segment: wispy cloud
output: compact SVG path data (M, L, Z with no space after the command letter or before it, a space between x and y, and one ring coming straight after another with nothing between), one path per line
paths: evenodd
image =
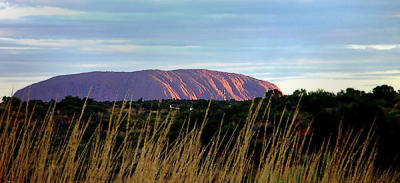
M23 17L38 16L57 16L55 15L64 16L82 14L83 12L66 9L62 8L47 6L40 6L36 7L22 6L11 5L7 3L0 3L0 19L4 19L13 20L19 19Z
M159 65L162 69L189 69L193 68L200 69L204 69L204 68L230 72L242 73L255 76L260 75L264 75L267 73L275 73L279 70L280 72L284 71L293 70L298 70L298 72L305 72L311 70L327 71L340 69L344 66L341 65L353 65L359 63L359 61L337 60L328 60L306 59L270 59L272 60L244 61L232 61L228 62L214 61L211 60L207 61L199 61L194 60L190 62L183 64L167 65L163 66Z
M392 17L396 18L400 18L400 14L396 14L392 15Z
M128 41L126 40L110 39L105 39L85 40L77 40L57 39L18 39L12 38L0 37L0 42L13 43L19 45L35 46L40 47L73 47L81 45L89 45L89 46L101 44L113 44L124 43Z
M10 46L0 46L0 50L31 50L36 49L38 48L30 47L24 47Z
M109 51L114 52L112 51L121 52L127 52L144 51L161 50L159 51L176 50L187 49L191 49L202 48L199 46L180 46L160 45L150 45L152 46L144 45L140 45L122 44L115 44L111 45L100 45L96 47L85 47L81 48L81 50L86 51L96 51L100 52L105 51Z
M15 46L6 46L0 47L0 49L13 49L17 50L26 49L54 48L59 48L70 47L78 49L83 51L102 52L106 51L109 52L124 52L147 51L165 51L189 49L194 49L201 48L200 46L196 46L184 45L180 46L170 45L142 45L132 44L132 40L114 39L101 39L89 40L91 39L83 40L78 40L56 39L18 39L12 38L0 37L0 43L7 44L15 44ZM23 47L17 47L21 45Z
M0 81L7 82L7 81L10 82L26 82L33 81L35 82L44 80L49 78L50 77L42 76L30 76L28 77L0 77Z
M105 68L110 69L115 68L113 69L122 67L124 66L118 63L114 63L111 67L110 64L104 63L88 63L86 64L77 64L70 66L74 68L85 69L98 69Z
M359 45L356 44L352 45L347 45L346 48L360 50L365 50L369 49L378 50L390 50L395 49L400 47L400 44L384 44L368 45Z
M12 94L18 90L31 84L50 78L50 76L22 76L24 77L16 76L17 77L9 76L6 77L0 76L0 84L1 82L0 89L0 95L3 96L8 96Z
M297 75L291 76L275 77L259 78L261 79L268 80L273 82L279 86L281 90L285 92L285 94L291 94L294 90L302 88L306 88L310 91L311 90L322 89L333 92L337 92L343 89L348 88L354 88L369 91L373 88L379 85L387 84L392 86L396 88L400 88L400 83L398 82L400 79L400 70L388 70L384 71L362 72L340 73L342 72L323 72L305 73Z
M314 78L300 78L298 79L294 78L286 80L275 81L274 84L277 84L280 88L285 94L290 94L297 89L305 88L309 91L314 91L317 89L323 89L327 91L334 92L338 92L344 89L349 88L353 88L362 90L367 91L371 91L375 86L386 84L392 86L396 88L400 88L399 79L400 81L400 76L396 77L393 77L385 79L358 80L356 79L338 79L332 80L334 79Z
M400 77L400 70L386 70L384 71L363 72L312 72L301 74L301 78L307 78L311 79L314 78L324 79L339 80L386 80L395 77L397 78Z

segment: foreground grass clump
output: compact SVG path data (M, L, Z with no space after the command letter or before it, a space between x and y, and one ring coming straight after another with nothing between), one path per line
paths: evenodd
M49 109L45 118L39 121L32 118L35 111L29 111L26 106L24 121L18 120L19 112L11 112L11 101L0 119L0 182L153 182L360 182L364 183L373 182L399 182L400 172L393 170L377 170L374 166L376 146L372 139L374 135L371 129L366 135L350 131L339 133L336 139L328 139L321 147L313 147L309 145L312 135L306 136L299 136L295 128L296 111L286 120L282 117L280 121L274 122L276 127L268 137L262 138L261 142L254 140L260 129L255 122L258 118L262 103L267 101L262 100L258 103L253 102L243 127L237 128L233 136L223 135L221 128L208 144L201 144L201 138L207 119L208 109L202 122L185 121L177 138L172 140L168 138L169 131L174 121L174 112L170 112L163 121L157 112L156 122L148 120L141 124L131 119L131 103L124 102L121 108L113 107L112 113L106 126L102 126L103 122L99 122L94 131L88 131L91 121L83 121L82 117L85 111L85 105L79 116L71 116L71 124L66 135L60 136L54 125L55 106ZM269 122L265 120L263 128L265 132ZM310 134L310 126L305 134ZM268 115L267 109L263 114Z

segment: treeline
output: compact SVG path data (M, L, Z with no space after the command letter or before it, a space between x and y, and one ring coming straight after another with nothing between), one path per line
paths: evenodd
M366 92L350 88L341 91L335 94L327 91L320 90L308 92L305 90L297 90L291 95L280 97L274 97L275 107L279 110L285 107L292 111L301 97L300 110L306 116L310 116L313 121L312 125L313 129L313 141L320 144L324 138L332 137L334 140L338 130L338 124L341 123L344 129L364 130L366 134L371 127L377 140L378 150L377 163L382 166L394 164L400 165L399 157L400 153L400 90L396 91L393 87L386 85L375 87L371 92Z
M318 146L327 138L336 139L340 123L344 130L351 129L355 131L364 130L366 134L372 127L378 147L377 164L381 166L400 165L398 157L400 153L400 91L396 91L393 87L386 85L375 87L370 93L350 88L337 93L328 92L323 90L311 91L309 92L303 89L297 90L291 95L283 95L276 91L271 91L265 94L265 98L260 110L260 114L256 120L258 124L268 122L276 126L282 116L285 117L282 121L286 122L298 107L300 112L297 117L299 127L312 124L312 146ZM209 103L207 100L171 100L145 101L139 100L128 103L133 112L131 117L139 123L143 123L149 118L165 118L170 111L176 111L174 123L171 128L169 135L170 139L175 139L183 125L193 126L202 122ZM202 137L202 141L207 144L219 128L223 120L222 129L224 134L230 134L235 133L235 129L242 127L248 114L252 101L240 101L229 100L225 101L212 101L210 106L206 124ZM13 111L19 111L23 120L25 110L34 111L34 119L43 119L51 106L56 103L56 127L60 129L66 129L71 116L78 116L81 112L86 99L69 96L58 102L52 101L46 102L34 100L30 101L27 108L25 103L16 98L3 97L3 101L0 105L0 112L5 110L6 103L12 102ZM115 104L117 109L123 105L124 101L112 102L98 102L88 98L86 110L83 117L85 120L90 119L93 123L97 123L109 117ZM262 98L255 98L253 103L257 104ZM157 115L152 115L154 111L159 111ZM271 110L266 111L268 103Z

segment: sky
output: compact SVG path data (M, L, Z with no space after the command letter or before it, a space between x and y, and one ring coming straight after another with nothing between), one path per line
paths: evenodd
M59 75L96 71L121 71L128 72L149 69L171 70L176 69L209 69L243 74L274 83L286 94L291 94L294 90L302 88L309 90L323 89L334 93L350 87L370 92L377 85L388 84L400 90L400 0L394 0L203 0L35 0L18 0L8 1L0 0L0 96L8 95L28 85Z

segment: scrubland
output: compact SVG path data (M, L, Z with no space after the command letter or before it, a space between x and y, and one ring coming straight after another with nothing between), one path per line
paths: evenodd
M390 168L383 170L376 167L375 162L377 148L375 135L371 126L362 132L341 128L339 123L339 134L333 138L326 138L321 146L310 146L313 132L310 124L300 136L295 122L299 109L288 111L278 120L270 120L270 99L252 102L243 126L238 126L232 134L223 133L222 124L207 144L202 143L201 138L205 128L210 107L206 110L204 120L194 121L188 120L184 122L176 138L172 139L168 135L175 118L176 111L170 111L166 117L161 117L157 112L150 114L148 120L139 123L131 118L131 102L125 100L121 106L114 105L107 121L93 123L90 118L84 120L85 104L80 114L71 115L66 135L60 136L54 122L56 104L49 108L44 119L35 119L31 116L36 112L21 104L18 111L12 111L11 102L6 105L0 120L0 182L325 182L358 182L363 183L374 182L400 182L400 171ZM259 137L260 131L266 132L274 123L272 132ZM266 115L262 124L258 124L259 115ZM87 130L91 124L97 124L94 131ZM267 103L267 108L261 111L261 105ZM155 120L151 120L150 115L155 115ZM17 118L21 115L25 117L21 120Z

